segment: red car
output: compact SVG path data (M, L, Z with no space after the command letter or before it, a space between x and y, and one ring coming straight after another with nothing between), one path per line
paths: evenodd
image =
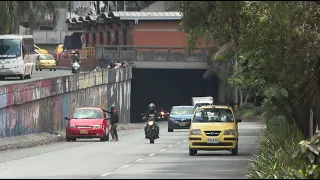
M65 120L69 120L68 121L66 129L66 141L76 141L77 138L100 138L101 141L109 141L109 121L107 117L105 112L100 108L90 107L85 107L81 108L76 108L73 112L70 118L65 116Z

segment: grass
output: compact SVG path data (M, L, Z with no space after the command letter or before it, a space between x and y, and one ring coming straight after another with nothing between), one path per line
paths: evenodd
M247 174L245 179L289 179L304 178L297 172L305 166L305 165L292 158L292 155L296 149L297 151L298 144L303 138L300 132L295 126L291 126L287 123L283 117L279 116L267 120L267 127L263 129L259 130L260 139L259 142L259 147L253 154L253 159L250 161Z

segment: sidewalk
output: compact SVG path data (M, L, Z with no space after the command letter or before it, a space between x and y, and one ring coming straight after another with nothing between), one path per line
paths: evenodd
M16 149L28 148L52 143L57 142L65 141L65 130L59 130L61 131L56 131L57 134L51 134L48 132L18 136L0 138L0 151L5 151L9 150ZM144 124L119 124L117 128L119 132L124 131L139 129L143 128Z

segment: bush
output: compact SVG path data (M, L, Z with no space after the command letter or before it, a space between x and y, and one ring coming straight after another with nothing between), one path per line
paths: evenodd
M236 112L236 116L242 118L262 118L262 109L259 107L242 107Z
M259 130L260 139L259 142L259 148L253 154L253 159L249 163L248 171L246 177L248 179L283 179L302 178L303 176L297 170L305 168L307 164L292 158L293 153L295 152L299 142L303 137L299 130L295 126L291 126L285 121L283 117L277 117L272 119L267 120L267 128Z

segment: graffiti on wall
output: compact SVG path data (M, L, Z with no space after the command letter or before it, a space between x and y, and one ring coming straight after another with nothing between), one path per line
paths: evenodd
M61 130L65 128L66 124L64 117L69 116L72 111L77 107L92 106L96 107L107 108L111 105L115 105L120 112L120 123L130 123L130 106L131 69L129 68L120 73L124 74L128 73L129 75L122 75L117 80L114 72L110 73L107 71L99 76L88 76L85 78L101 78L95 81L87 80L80 81L78 77L71 80L68 78L62 77L45 80L24 84L9 85L0 87L0 137L16 136L21 135L43 132L50 130ZM107 85L105 82L113 82ZM81 90L76 88L81 86ZM104 79L105 83L101 80Z

